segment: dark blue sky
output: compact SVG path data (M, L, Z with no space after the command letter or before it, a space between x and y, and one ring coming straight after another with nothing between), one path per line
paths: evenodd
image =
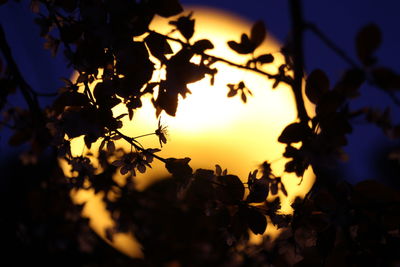
M303 5L303 12L306 20L314 23L341 48L355 60L354 36L363 25L373 22L380 26L383 33L383 43L378 52L379 64L391 66L395 70L400 72L400 64L398 54L400 43L399 31L397 27L400 19L399 13L400 1L388 0L375 1L347 0L326 1L314 0L304 0ZM12 47L14 56L27 80L37 91L50 92L61 86L60 77L68 77L69 73L62 61L62 57L52 58L47 51L43 50L43 39L38 38L39 29L32 21L33 16L25 3L21 9L19 4L10 3L0 7L0 22L6 30L8 40ZM270 33L283 42L290 31L290 24L287 0L248 0L244 1L226 0L181 0L183 4L205 5L223 9L234 12L251 20L264 19ZM350 139L350 145L346 149L350 156L350 160L345 167L348 178L354 182L363 179L376 177L373 171L373 157L370 152L371 148L379 148L382 143L389 144L379 129L365 125L360 121ZM333 83L347 66L345 62L334 54L320 41L310 33L306 33L305 41L306 70L310 71L316 68L322 68L327 72ZM381 107L392 104L386 95L371 87L366 86L361 89L364 96L353 104L353 108L372 104ZM8 134L1 130L0 149L0 156L4 157L8 151L4 149ZM393 107L393 113L399 110Z

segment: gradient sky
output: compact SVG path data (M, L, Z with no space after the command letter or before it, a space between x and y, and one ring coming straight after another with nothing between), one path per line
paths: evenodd
M306 20L315 24L340 47L355 60L354 36L363 25L373 22L380 26L383 33L383 43L377 54L379 59L379 64L390 66L400 73L400 61L397 55L400 45L399 28L398 30L400 1L386 0L377 1L347 0L326 1L314 0L304 0L303 11ZM34 16L30 13L25 0L23 7L13 2L0 7L0 22L4 27L15 58L26 79L36 91L52 92L62 85L59 77L68 77L70 72L63 63L61 52L57 58L52 58L48 51L43 50L43 39L38 38L40 29L32 22ZM248 0L244 1L226 0L182 0L182 4L203 5L228 10L251 20L264 19L270 34L281 41L285 40L290 29L290 24L287 0ZM390 144L378 128L365 125L360 120L349 139L351 144L346 149L350 156L350 161L344 167L348 180L354 182L367 178L373 178L377 175L374 171L373 156L370 152L371 148L376 150L383 144ZM309 72L316 68L321 68L327 72L333 84L347 66L345 62L333 53L320 41L310 33L305 34L305 44L306 70ZM366 86L362 88L363 97L354 102L352 107L356 108L367 105L373 105L379 107L390 105L394 107L388 97L377 89ZM6 145L8 134L1 130L0 135L0 157L5 157L9 151ZM398 109L393 108L393 112L399 114ZM20 101L17 97L12 101ZM400 116L397 114L397 122ZM44 103L49 100L43 99Z

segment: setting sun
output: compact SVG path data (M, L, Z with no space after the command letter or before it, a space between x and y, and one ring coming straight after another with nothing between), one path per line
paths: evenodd
M309 190L314 180L312 170L308 168L300 185L300 179L293 174L284 173L284 166L288 159L281 157L285 147L276 140L286 125L296 121L296 109L292 92L287 85L281 84L272 90L273 81L259 74L230 66L224 63L216 63L212 65L218 69L213 87L207 77L199 82L188 85L191 92L185 99L180 99L176 116L172 117L163 113L157 118L150 98L144 99L142 107L135 112L132 122L125 116L122 132L129 136L139 136L154 132L159 121L162 125L167 126L168 140L158 155L166 158L171 157L179 158L186 157L192 158L190 164L192 168L215 169L215 164L227 169L229 173L237 175L245 182L250 172L258 168L265 161L269 161L275 174L282 175L282 181L286 186L289 196L282 199L282 212L291 212L290 205L296 196L304 196ZM188 7L186 13L193 9L193 16L196 20L196 28L193 40L210 39L216 47L208 53L244 65L247 57L236 53L228 47L227 40L239 40L241 32L249 32L252 24L239 17L220 10L196 7ZM112 221L101 202L101 196L95 195L92 190L81 190L72 194L77 203L88 201L82 214L91 218L91 225L99 235L105 237L104 229L112 225ZM283 60L278 43L269 34L262 46L256 50L255 54L271 53L275 58L274 64L264 64L261 70L275 74ZM162 162L153 162L152 168L134 178L137 188L141 190L158 180L169 176ZM139 246L130 235L117 234L113 245L125 253L133 257L141 257ZM247 103L243 103L240 96L227 97L228 89L227 84L235 84L242 80L253 95L247 97ZM149 27L153 30L166 34L172 31L172 26L167 24L169 20L157 17ZM144 147L159 148L160 144L156 137L151 135L138 139ZM81 155L84 146L82 138L72 141L73 155ZM115 116L126 113L126 109L122 104L112 109ZM162 70L153 74L153 81L158 81L164 74ZM121 141L116 144L128 151L131 147L126 143ZM175 53L179 48L179 44L170 42ZM312 104L308 104L307 108L309 113L313 112ZM180 38L179 33L174 31L171 36ZM265 234L271 234L273 229L269 229ZM98 153L95 145L92 153ZM65 164L64 169L67 174L68 168ZM121 177L114 178L122 182Z

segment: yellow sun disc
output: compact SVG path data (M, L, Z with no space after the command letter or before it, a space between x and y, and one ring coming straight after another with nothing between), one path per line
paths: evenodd
M160 122L168 127L168 142L157 155L164 157L191 157L190 165L194 169L198 168L215 169L215 163L227 169L229 173L238 175L243 181L247 180L248 173L256 169L265 161L271 162L274 174L280 175L290 196L282 198L282 212L291 212L290 205L296 196L304 196L309 190L314 180L311 168L306 171L303 182L299 185L300 179L294 175L284 173L284 166L287 160L281 156L286 146L277 142L278 137L286 125L296 121L296 109L293 95L289 87L281 83L276 89L272 89L273 80L259 74L218 62L213 65L219 70L215 77L215 83L212 87L208 78L189 85L190 92L184 100L180 99L176 116L172 117L162 113ZM207 50L208 53L244 65L249 58L233 51L227 46L227 41L232 40L239 41L241 33L249 33L252 24L239 17L220 10L198 7L187 7L186 15L191 10L196 21L195 34L192 40L209 39L216 47L212 50ZM105 237L104 229L113 224L101 201L101 196L94 196L93 190L73 192L73 197L76 202L88 201L83 214L91 219L91 225L100 236ZM155 110L149 98L143 100L143 107L136 111L132 122L125 116L122 132L132 137L154 132L157 127L158 119L155 115ZM278 73L278 68L284 61L279 45L269 34L262 46L256 50L255 56L271 52L275 59L273 64L265 64L260 70L274 74ZM152 168L134 178L138 189L141 190L158 179L169 176L161 162L154 162ZM132 235L118 234L113 244L116 248L133 257L138 257L142 255L139 245ZM246 105L241 100L239 96L227 98L228 89L227 84L236 84L243 80L254 96L248 96ZM172 28L168 23L169 20L157 17L150 25L150 29L166 34L171 32ZM156 136L148 136L138 139L145 148L159 148L159 142ZM81 155L83 146L82 138L72 141L74 155ZM126 106L120 105L112 110L116 116L127 112ZM163 71L157 71L153 77L153 81L159 81L164 75ZM170 42L175 53L180 47L179 43ZM129 150L128 144L121 141L116 145ZM313 112L313 106L306 101L308 113ZM182 38L177 31L170 35L176 38ZM274 230L269 226L266 234L272 234ZM152 58L153 63L159 64L156 59ZM64 170L68 173L68 167L64 165ZM97 153L94 145L93 154Z

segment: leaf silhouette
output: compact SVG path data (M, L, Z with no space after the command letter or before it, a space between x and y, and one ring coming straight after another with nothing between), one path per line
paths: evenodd
M145 39L146 44L148 47L152 55L158 59L163 63L167 61L165 55L167 54L171 54L172 50L168 42L165 37L157 33L151 32Z
M305 92L307 96L312 103L317 104L320 99L321 99L322 95L328 91L329 89L329 80L325 73L321 70L319 69L315 69L317 70L312 71L308 77L307 76L306 87Z
M345 100L345 98L343 94L338 92L338 90L333 90L335 91L330 91L323 95L319 101L316 108L316 111L319 116L323 116L336 112L338 108L342 105Z
M152 102L158 110L157 111L157 117L159 116L162 110L164 110L167 114L171 116L175 116L177 110L178 104L178 93L170 91L165 87L163 87L164 83L162 83L160 87L159 93L156 100Z
M54 101L53 106L53 107L57 114L59 114L63 112L65 108L69 106L71 107L75 107L88 106L89 104L89 100L86 95L74 91L72 92L65 92L58 96L56 100Z
M182 16L177 19L179 20L174 21L170 21L169 24L176 26L176 27L182 35L183 36L188 40L192 37L194 33L194 29L195 21L194 19L191 19L192 13L190 13L190 14L186 16Z
M392 89L393 90L400 90L400 76L391 69L384 67L377 67L372 70L371 73L373 77L374 81L380 88L388 90Z
M245 103L247 102L247 94L251 96L252 96L252 92L247 88L243 81L242 81L237 84L227 84L227 86L229 89L227 96L228 97L232 97L238 94L239 92L242 102Z
M140 42L132 42L125 46L120 48L116 56L117 61L115 66L118 73L132 77L132 80L138 80L136 84L141 87L150 80L153 72L153 63L149 59L149 55L146 48L145 44Z
M373 58L373 54L380 45L382 40L381 32L379 28L376 24L370 24L363 27L358 33L356 37L356 49L358 57L365 66L369 66L375 63L376 60Z
M274 58L272 54L263 54L265 55L261 55L256 58L255 61L261 63L261 64L265 64L272 63L274 60Z
M366 75L362 70L358 69L350 69L345 71L343 75L339 81L335 86L333 90L339 92L344 96L348 98L353 98L358 96L359 94L358 90L363 83L364 83L366 79Z
M191 175L193 170L192 169L189 165L189 163L191 159L186 157L187 158L180 159L172 158L168 158L166 161L166 167L169 172L176 177L180 177L187 178Z
M192 48L195 52L196 53L200 54L204 52L206 50L215 48L214 47L214 46L211 42L211 41L207 39L203 39L195 42Z
M268 183L266 179L256 179L251 186L249 184L250 192L248 196L247 195L246 201L250 203L261 203L265 201L268 196L269 192L268 187Z
M302 123L292 123L285 128L281 134L278 139L279 142L288 144L302 141L308 138L312 134L311 130L306 124Z
M243 184L239 178L237 176L233 175L226 175L224 176L219 176L218 175L217 180L221 185L217 187L217 194L221 200L222 201L228 203L237 203L237 202L242 200L243 199L245 190Z
M194 52L183 47L179 52L168 60L166 70L166 80L163 80L160 84L160 89L157 98L153 103L157 107L162 110L165 110L170 116L175 116L178 104L178 95L180 94L184 99L187 93L191 93L187 86L187 84L196 82L204 78L206 74L211 74L215 72L213 70L204 65L198 65L189 61L194 56Z
M240 43L238 43L235 41L228 41L228 45L231 49L240 54L247 54L252 53L255 49L256 48L252 42L250 40L247 34L242 34Z
M254 44L255 48L257 48L264 40L266 36L266 29L263 21L257 21L252 27L250 37L251 42Z
M149 2L150 6L154 9L157 14L163 17L170 17L178 14L182 12L183 10L182 6L178 0L151 0L147 2Z
M250 37L246 34L244 32L241 36L241 40L239 44L235 41L228 41L228 45L231 49L240 54L248 54L254 52L255 49L262 43L265 38L266 34L265 26L263 22L261 21L257 21L252 27Z
M249 206L248 208L247 206L245 213L248 226L253 233L257 235L258 234L262 234L265 232L267 225L267 221L265 215L264 215L254 208Z

